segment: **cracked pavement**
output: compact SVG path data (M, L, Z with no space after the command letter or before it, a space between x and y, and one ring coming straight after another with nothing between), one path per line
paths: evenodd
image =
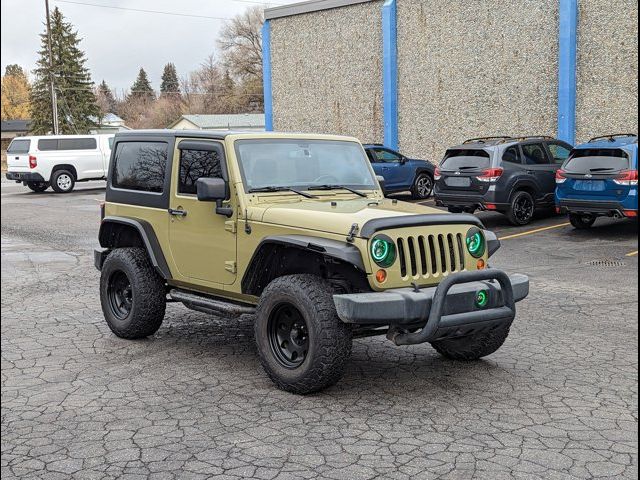
M493 263L509 271L531 274L532 296L521 304L510 338L499 352L478 363L460 363L444 360L428 345L398 348L383 338L358 339L342 382L322 393L300 398L277 390L262 371L255 350L250 316L231 322L170 304L163 326L154 337L141 341L125 341L112 335L102 317L98 296L98 274L91 261L98 228L98 201L105 191L90 185L68 195L32 194L21 186L2 183L2 360L2 478L85 479L312 479L574 479L638 477L638 258L624 256L637 248L637 225L607 220L590 232L577 232L567 227L506 241ZM511 228L500 215L482 214L488 226L504 235L526 230ZM613 267L589 266L588 260L620 260L624 265ZM563 219L542 217L530 228L561 223Z

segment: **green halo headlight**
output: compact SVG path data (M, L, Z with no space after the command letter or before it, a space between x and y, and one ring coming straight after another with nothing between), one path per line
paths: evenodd
M489 301L489 295L488 291L484 290L482 290L476 293L476 300L475 302L477 307L481 308L485 308L488 305Z
M386 237L380 236L372 240L370 249L372 258L378 266L385 268L389 267L396 261L396 250L395 245L392 240Z
M466 241L467 248L470 254L475 258L479 258L483 256L486 250L486 241L485 237L483 233L480 229L476 228L472 228L467 234Z

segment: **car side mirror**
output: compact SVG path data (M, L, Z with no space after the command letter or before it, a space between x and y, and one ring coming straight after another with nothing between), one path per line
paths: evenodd
M384 194L386 195L386 181L384 176L378 175L376 178Z
M400 157L400 164L403 165L407 163L407 158L405 157Z
M216 213L230 218L233 214L233 209L227 206L223 206L223 201L230 198L229 186L227 182L221 178L199 178L196 182L197 197L199 201L208 202L216 201Z

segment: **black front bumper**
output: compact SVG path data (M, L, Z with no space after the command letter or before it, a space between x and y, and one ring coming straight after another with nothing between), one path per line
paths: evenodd
M6 175L7 180L10 180L18 182L45 182L44 178L39 173L25 172L7 172Z
M418 344L446 338L465 336L503 324L512 324L516 314L515 303L527 297L529 292L529 280L527 276L518 274L509 276L500 269L485 270L453 274L444 279L438 286L416 290L412 288L395 289L382 292L335 295L334 300L339 318L345 323L372 327L389 326L390 338L398 345ZM480 291L487 292L489 299L488 304L482 308L478 306L476 300Z
M625 209L623 204L619 202L613 201L583 200L560 200L558 206L561 214L573 213L575 214L597 216L625 217Z

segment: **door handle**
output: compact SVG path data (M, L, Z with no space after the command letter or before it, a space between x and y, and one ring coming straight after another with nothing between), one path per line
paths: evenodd
M173 216L184 217L188 216L187 215L187 211L180 209L175 209L169 208L168 211L169 214Z

